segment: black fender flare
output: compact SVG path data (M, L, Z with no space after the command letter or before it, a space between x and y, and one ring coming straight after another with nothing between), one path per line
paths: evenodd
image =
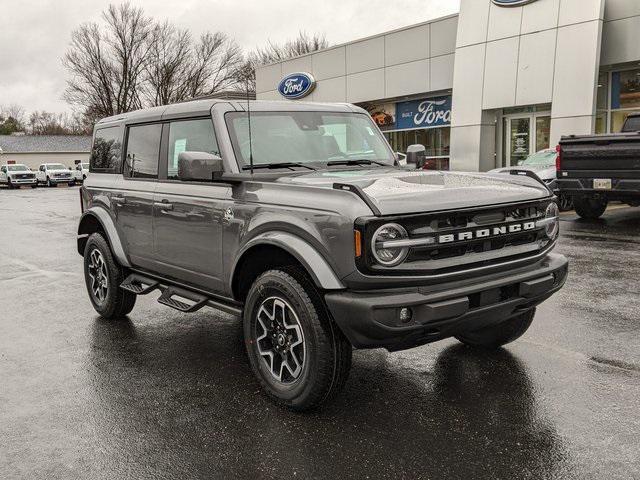
M84 212L79 222L78 235L78 242L86 238L90 235L82 232L82 228L83 222L87 217L91 216L95 218L101 226L107 237L106 239L111 247L112 253L120 264L125 267L132 267L127 256L114 222L110 215L105 209L97 207L92 207ZM83 254L83 252L78 253Z
M339 279L332 268L321 254L311 245L308 242L297 236L283 231L277 231L273 232L266 232L258 235L246 243L240 250L234 261L229 279L229 286L235 277L238 264L246 252L252 248L261 245L267 245L279 247L296 258L309 274L316 285L325 290L341 290L345 288L344 284Z

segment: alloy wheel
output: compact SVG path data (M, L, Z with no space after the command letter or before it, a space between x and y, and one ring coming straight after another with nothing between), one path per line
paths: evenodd
M107 297L108 291L108 274L107 267L102 254L99 250L95 249L90 253L88 269L88 274L91 280L91 291L94 297L99 303L103 303Z
M269 371L272 377L279 382L286 384L292 383L299 378L303 370L306 355L304 334L298 316L290 304L280 297L270 297L263 301L256 316L256 343L258 352L264 365Z

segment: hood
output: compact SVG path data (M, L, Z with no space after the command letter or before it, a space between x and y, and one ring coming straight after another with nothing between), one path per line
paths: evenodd
M546 165L524 166L517 166L494 169L487 173L508 173L515 170L524 170L534 172L537 176L543 180L552 180L556 178L556 169L555 164L551 165Z
M64 169L47 169L47 172L54 173L67 173L71 174L72 172L72 170Z
M352 185L359 187L383 215L393 215L465 208L506 203L530 201L544 198L550 195L548 189L534 179L522 176L489 175L480 173L444 172L437 171L413 170L409 171L396 168L379 168L342 171L319 171L292 177L281 177L275 182L299 184L330 188L336 183Z

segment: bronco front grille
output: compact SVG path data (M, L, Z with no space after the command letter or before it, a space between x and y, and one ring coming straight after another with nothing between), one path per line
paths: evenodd
M365 273L380 275L433 275L454 272L501 263L508 260L523 259L534 257L549 246L550 242L544 233L544 229L535 223L544 218L546 208L551 200L540 202L532 202L525 204L467 209L458 211L369 219L356 223L356 228L361 230L364 238L365 254L357 262L358 268ZM429 243L411 246L406 260L400 265L390 268L382 267L375 261L371 252L371 241L373 233L382 225L387 223L398 223L406 229L411 240L431 239Z

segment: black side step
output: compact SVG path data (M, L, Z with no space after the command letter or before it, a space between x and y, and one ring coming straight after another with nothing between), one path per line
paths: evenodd
M207 305L209 299L205 296L201 295L174 286L170 286L163 291L162 295L158 298L158 302L162 304L170 307L185 313L190 313L199 310ZM195 302L190 304L172 297L175 296Z
M122 289L137 295L145 295L155 290L160 286L159 282L137 274L130 274L122 283L120 286Z
M144 272L130 274L121 284L119 288L138 295L145 295L155 290L162 292L157 302L183 312L188 313L194 312L206 306L234 315L238 316L242 315L243 309L242 304L229 299L225 299L203 291L192 289L187 286L180 286L166 282L152 275L148 275Z

